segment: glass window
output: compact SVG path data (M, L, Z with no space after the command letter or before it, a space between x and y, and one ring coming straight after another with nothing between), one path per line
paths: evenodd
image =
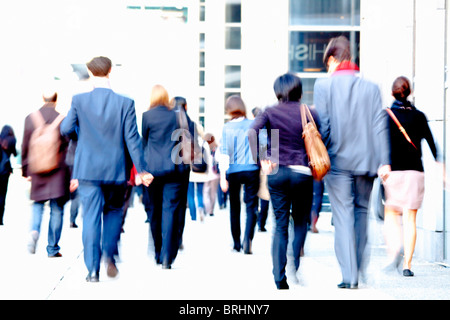
M290 0L290 25L333 25L360 26L360 0Z
M205 71L201 70L199 73L199 85L201 86L205 86Z
M226 3L226 23L241 23L241 0L227 0Z
M199 98L199 113L204 113L205 111L205 98Z
M241 66L237 66L231 65L229 66L225 66L225 88L240 88L241 86Z
M205 47L205 33L200 33L199 35L200 45L200 49L204 49Z
M236 50L240 50L241 48L241 28L239 27L226 27L225 32L226 32L225 37L225 48L227 49Z
M199 66L200 68L204 68L205 66L205 52L201 51L203 52L198 53L200 54L199 59Z
M199 116L199 123L204 129L205 125L205 117L203 116Z
M289 61L289 70L292 72L327 72L325 64L323 62L323 57L327 44L331 38L343 35L349 39L352 45L352 55L355 62L359 65L359 54L360 32L339 32L317 31L291 31L290 34Z
M202 22L206 21L205 20L205 6L201 5L203 6L200 6L199 20Z
M309 106L313 105L314 101L313 96L313 91L316 78L306 78L302 77L302 85L303 93L302 97L301 102L306 104Z

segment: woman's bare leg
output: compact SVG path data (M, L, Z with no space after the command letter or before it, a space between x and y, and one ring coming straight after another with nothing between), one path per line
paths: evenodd
M416 239L416 218L417 210L405 209L403 212L403 223L404 245L404 262L403 269L411 269L411 263L413 255L415 249Z

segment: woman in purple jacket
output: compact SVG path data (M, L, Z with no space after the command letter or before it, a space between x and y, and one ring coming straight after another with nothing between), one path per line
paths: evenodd
M300 102L302 95L302 83L300 78L291 74L286 74L277 78L274 84L274 90L279 102L277 105L268 108L255 119L252 129L256 130L256 134L248 135L254 138L258 136L259 130L266 128L268 132L269 142L267 158L261 154L260 158L263 169L268 173L268 185L276 221L272 252L274 280L278 289L288 289L286 273L288 237L289 219L291 214L294 222L294 239L293 246L296 271L300 263L300 252L305 242L313 194L313 179L311 171L308 165L308 158L302 136L303 129L300 112ZM314 109L311 111L317 126L321 125ZM258 145L256 141L252 141L253 154L257 153L255 149Z

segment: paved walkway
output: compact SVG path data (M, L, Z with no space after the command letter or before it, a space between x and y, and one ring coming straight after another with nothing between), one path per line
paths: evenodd
M366 282L357 290L344 290L335 288L341 279L333 247L334 230L331 224L331 214L324 212L318 222L319 234L309 233L306 241L305 256L301 261L300 270L295 276L289 261L288 281L291 289L280 291L275 289L272 273L271 249L272 231L263 233L257 232L253 244L253 255L232 252L228 210L217 210L215 216L206 218L204 222L193 222L187 217L183 249L180 253L171 270L163 270L155 264L148 247L148 224L144 223L145 215L142 205L136 199L134 208L130 208L121 242L121 261L118 265L120 277L109 280L104 269L100 272L100 283L85 283L87 271L84 265L81 238L81 228L69 229L69 206L66 206L64 226L60 244L63 258L48 258L46 252L48 220L48 208L43 220L41 236L35 255L30 255L26 249L31 211L28 195L28 184L17 173L11 179L5 216L5 226L0 227L0 299L31 299L36 300L101 299L204 300L290 300L342 299L346 300L387 299L450 299L450 268L413 259L413 267L416 277L405 278L397 274L386 275L381 270L386 263L385 251L380 237L381 228L374 220L371 224L371 256ZM268 218L268 230L272 230L272 219ZM81 226L81 216L77 222Z

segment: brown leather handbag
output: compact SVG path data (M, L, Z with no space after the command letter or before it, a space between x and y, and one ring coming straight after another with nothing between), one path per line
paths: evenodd
M302 136L304 140L305 147L309 160L309 165L311 169L313 176L315 180L321 181L329 171L331 166L329 156L326 148L323 142L314 120L310 111L308 107L304 103L300 107L301 118L303 130Z

